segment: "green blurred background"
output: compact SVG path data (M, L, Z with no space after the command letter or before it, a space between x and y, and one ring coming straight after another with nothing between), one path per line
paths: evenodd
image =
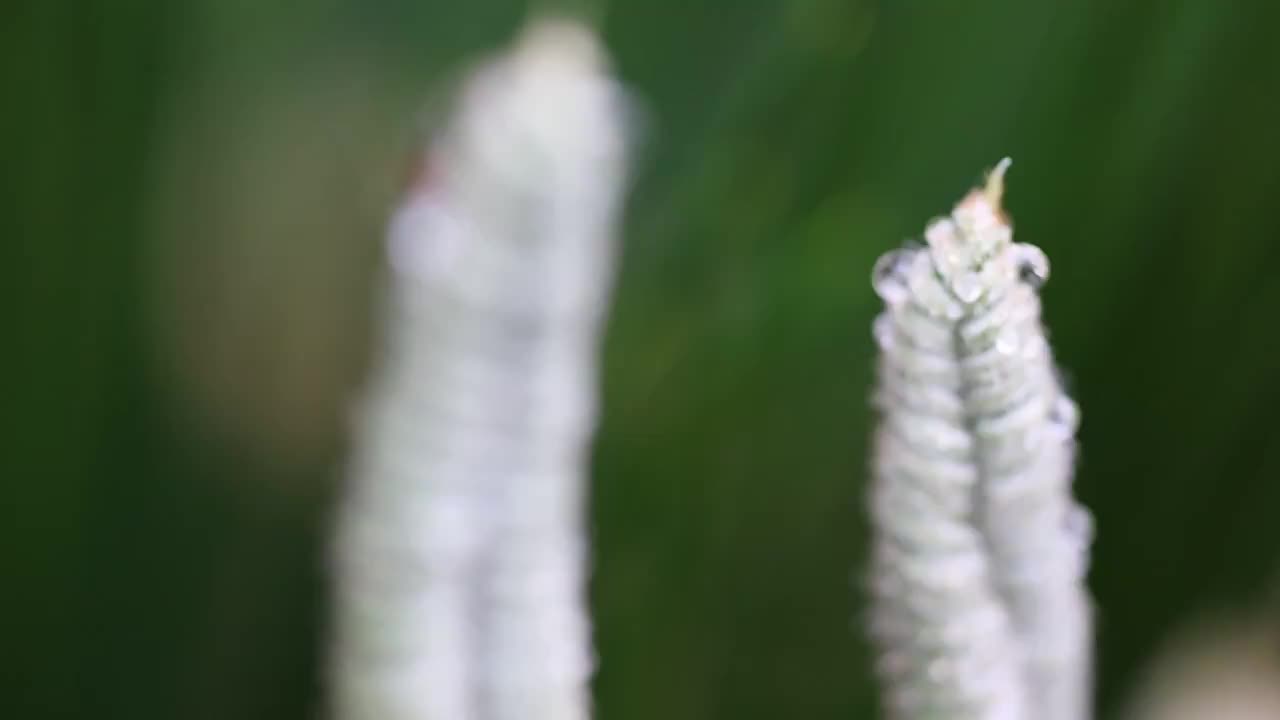
M867 283L873 259L943 212L1002 155L1015 158L1007 201L1022 240L1042 245L1055 264L1044 302L1057 354L1084 412L1078 490L1099 524L1091 584L1098 602L1099 700L1104 717L1116 717L1147 662L1185 622L1223 608L1273 607L1280 533L1280 236L1280 4L1267 2L618 0L579 5L598 18L621 76L644 102L644 131L605 359L603 423L593 466L600 718L873 718L876 706L856 584L867 531L862 512L876 300ZM342 470L350 401L369 364L380 228L454 72L511 37L528 9L518 1L322 0L281 4L248 0L20 0L0 10L0 287L3 311L0 480L0 716L7 718L305 718L319 713L326 604L325 533Z

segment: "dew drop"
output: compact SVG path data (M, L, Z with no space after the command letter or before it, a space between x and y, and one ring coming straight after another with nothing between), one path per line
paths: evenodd
M958 299L966 303L974 303L982 294L982 283L978 274L970 271L965 271L956 275L952 280L952 289Z
M873 269L872 278L872 284L875 291L887 304L896 305L906 301L909 295L906 277L914 251L910 249L900 249L885 253L877 261Z
M891 317L888 313L882 313L875 318L873 325L873 335L879 347L886 350L892 347L894 342L894 329Z
M1012 356L1018 351L1021 344L1021 339L1015 326L1005 326L998 334L995 343L995 347L998 353L1008 356Z
M1049 412L1049 421L1059 428L1063 436L1068 438L1074 436L1079 424L1079 411L1077 406L1067 395L1063 394L1058 396Z
M956 240L956 229L954 224L949 218L940 218L928 224L924 233L926 241L929 246L941 249L951 249Z
M1014 257L1020 279L1032 287L1039 288L1046 282L1049 276L1049 262L1046 254L1037 246L1024 243L1013 244Z
M1092 514L1085 507L1073 502L1067 510L1063 520L1062 529L1066 537L1069 548L1073 574L1078 578L1084 577L1088 572L1090 549L1094 538L1095 528Z
M1081 548L1086 548L1092 543L1094 535L1094 524L1093 517L1089 510L1077 503L1073 503L1068 509L1063 520L1063 529L1070 538Z
M1046 342L1042 336L1038 334L1033 334L1023 346L1023 358L1029 360L1034 360L1042 356L1046 348Z
M389 264L398 272L424 280L449 273L459 259L464 231L456 215L442 202L432 197L421 197L402 207L393 218L389 233L387 253Z

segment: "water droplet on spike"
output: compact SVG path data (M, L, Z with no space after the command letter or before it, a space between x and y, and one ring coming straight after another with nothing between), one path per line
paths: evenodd
M1064 438L1073 437L1079 425L1079 411L1077 405L1064 394L1058 396L1050 410L1049 415L1049 421L1059 428Z
M1016 328L1012 326L1007 326L998 333L995 344L996 351L1003 355L1012 356L1017 352L1022 341Z
M1049 261L1045 253L1037 246L1023 243L1019 243L1012 246L1015 261L1020 279L1032 287L1039 288L1046 282L1049 276Z
M885 253L877 260L872 273L872 284L875 291L887 304L896 305L905 301L910 296L906 280L906 273L910 266L910 262L914 255L914 249L900 249Z
M940 218L928 224L924 233L926 241L929 246L944 249L950 249L956 240L956 229L954 223L948 218Z
M879 347L883 349L888 349L892 347L894 342L894 329L892 319L888 313L882 313L875 318L873 325L873 335Z
M1082 548L1087 548L1092 542L1094 535L1094 523L1092 515L1089 510L1074 502L1068 509L1063 522L1063 528L1069 537Z
M983 291L981 279L978 274L970 271L964 271L955 276L952 281L952 289L958 299L966 303L973 303L981 296Z
M1090 547L1093 541L1095 532L1093 516L1087 509L1077 503L1072 503L1063 519L1062 529L1067 538L1072 564L1071 569L1075 577L1082 578L1087 574L1090 556Z
M1023 347L1023 359L1032 360L1039 358L1046 351L1046 342L1042 336L1035 334L1030 337Z
M387 252L388 262L395 271L424 281L448 274L457 263L461 254L465 229L457 214L444 202L432 196L421 196L414 199L399 210L393 218L389 233Z

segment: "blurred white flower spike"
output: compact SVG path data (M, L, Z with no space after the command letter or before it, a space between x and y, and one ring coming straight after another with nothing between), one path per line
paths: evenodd
M427 151L430 176L411 190L389 227L390 276L383 352L359 412L348 485L337 522L332 714L340 720L581 720L591 716L589 681L593 665L586 597L585 475L596 414L597 348L613 275L614 227L627 170L626 98L608 72L602 50L589 29L569 21L544 20L533 23L510 51L476 70L463 85L453 117Z
M1084 582L1091 531L1090 515L1070 496L1078 410L1061 388L1040 318L1039 286L1048 278L1048 261L1037 247L1013 242L1010 225L1000 206L1007 158L946 217L927 225L924 245L910 245L881 257L873 273L873 285L887 306L873 326L881 357L875 403L881 415L875 441L870 501L873 526L871 633L881 652L879 664L889 716L906 720L1087 720L1091 711L1091 617Z

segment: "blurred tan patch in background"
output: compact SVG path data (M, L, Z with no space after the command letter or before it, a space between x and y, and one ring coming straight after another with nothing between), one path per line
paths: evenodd
M1133 709L1127 716L1132 720L1274 720L1280 717L1280 619L1273 613L1244 613L1213 617L1185 629L1154 662L1138 690Z
M308 468L330 459L344 432L346 409L369 353L372 283L382 255L380 239L385 218L410 163L414 130L404 119L417 117L407 98L396 93L372 64L346 57L302 65L251 82L226 81L218 71L203 73L172 100L164 119L153 171L152 306L161 367L199 426L216 437L273 465Z

